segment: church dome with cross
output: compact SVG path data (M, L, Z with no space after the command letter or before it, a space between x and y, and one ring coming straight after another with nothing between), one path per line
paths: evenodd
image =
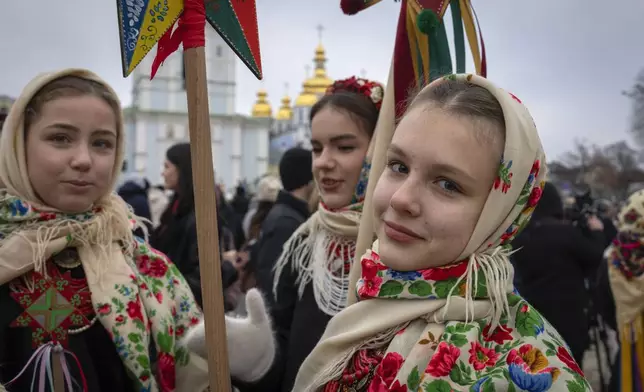
M257 93L257 100L252 109L251 113L253 117L258 118L263 118L272 117L272 109L270 103L267 99L267 93L265 89L260 89Z
M332 84L333 80L328 77L326 69L326 62L327 60L325 50L321 42L322 38L321 36L323 28L322 26L318 26L318 30L320 35L320 41L315 51L314 62L315 67L313 76L307 78L302 85L303 88L301 94L295 99L295 106L306 107L310 107L314 105L322 94L324 94L328 86Z
M293 113L291 105L291 99L287 94L282 98L281 103L281 105L275 117L276 120L291 120L293 116Z

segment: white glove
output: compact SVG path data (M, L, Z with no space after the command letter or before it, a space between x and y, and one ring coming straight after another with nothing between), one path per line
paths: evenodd
M248 317L243 319L225 316L229 363L231 374L236 379L246 382L253 382L258 380L266 374L272 365L276 351L276 347L270 321L263 298L257 289L250 289L246 296L246 305ZM207 359L207 348L203 321L188 331L185 340L185 344L193 352L203 358Z

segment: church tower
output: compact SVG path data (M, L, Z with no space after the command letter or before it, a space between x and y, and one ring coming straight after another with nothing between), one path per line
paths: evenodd
M322 36L323 26L318 26L319 38L319 44L315 50L314 63L315 67L313 76L309 77L303 82L301 94L296 98L293 111L293 125L297 130L297 143L307 148L310 148L310 131L309 116L311 108L326 91L329 86L333 84L333 80L327 76L326 67L327 60L324 48L322 44Z

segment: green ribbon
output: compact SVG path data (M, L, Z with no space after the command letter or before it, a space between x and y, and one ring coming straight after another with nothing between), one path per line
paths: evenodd
M457 73L466 73L465 41L460 4L459 0L455 0L450 2L451 11L453 23L455 48L456 64Z

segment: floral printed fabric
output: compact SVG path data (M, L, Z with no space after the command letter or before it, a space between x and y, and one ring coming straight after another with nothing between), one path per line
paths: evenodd
M136 389L141 392L193 391L179 388L175 381L182 371L188 371L192 356L179 342L187 329L201 321L202 315L186 282L176 267L161 253L153 249L141 239L136 239L134 257L125 259L125 265L117 270L108 271L103 281L90 287L93 310L101 323L111 336L121 359L131 377ZM0 207L0 241L8 238L23 225L37 227L39 223L60 219L71 219L83 222L93 218L93 213L71 216L49 212L40 212L29 204L15 197L5 197ZM156 345L157 358L150 358L149 349L151 341ZM157 372L153 375L152 366L153 359L156 363ZM74 238L67 238L67 243L72 243Z
M611 288L615 301L617 323L621 347L621 370L620 379L621 387L620 391L630 391L637 390L644 381L644 345L642 341L644 333L644 191L639 191L632 194L618 214L618 233L610 246L606 249L605 256L608 260L608 274Z
M489 317L469 322L448 321L444 324L428 323L423 320L415 320L393 338L384 357L377 367L371 382L365 390L369 392L390 391L423 391L427 392L468 391L526 391L530 392L559 391L581 392L591 390L579 366L572 357L565 343L556 331L541 315L516 293L508 293L510 312L502 316L500 327L491 330ZM449 266L409 272L393 271L380 262L379 255L371 250L362 258L363 278L357 288L360 298L423 299L436 299L447 298L450 294L462 296L466 288L464 283L458 283L458 278L465 273L466 261ZM485 277L476 282L474 298L486 298Z
M104 327L110 332L118 352L125 366L133 376L134 381L140 391L156 391L167 392L174 391L176 387L175 380L176 374L189 364L191 355L185 347L177 344L191 326L196 325L201 319L201 313L187 284L175 265L168 261L165 256L152 248L145 242L139 241L135 260L129 265L132 269L127 280L113 283L110 299L95 303L95 311ZM148 349L150 341L154 341L157 353L156 363L157 373L155 378L152 372Z

